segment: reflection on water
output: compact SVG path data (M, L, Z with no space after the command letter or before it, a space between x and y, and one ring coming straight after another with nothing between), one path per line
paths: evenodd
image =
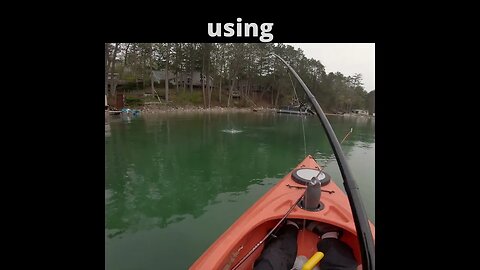
M128 121L110 121L109 137L106 130L106 177L105 192L106 214L106 257L108 269L185 269L239 216L282 177L304 158L304 147L302 131L301 116L252 113L248 114L199 114L168 116L164 115L133 118ZM329 117L338 138L343 138L352 127L354 132L341 144L362 192L369 216L374 222L374 150L375 144L374 119L364 118ZM321 125L316 117L304 117L307 153L311 153L320 162L331 159L333 155ZM337 183L341 183L340 173L333 160L329 160L327 170ZM226 127L239 132L234 135L220 131Z
M108 124L105 124L105 137L109 137L111 135L110 128L110 124L106 123Z
M234 134L242 132L242 130L238 130L231 128L233 129L226 129L222 130L222 132Z

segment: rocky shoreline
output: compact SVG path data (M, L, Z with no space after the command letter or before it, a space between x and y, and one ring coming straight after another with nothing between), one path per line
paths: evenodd
M217 106L209 108L204 108L200 106L161 106L154 104L150 105L146 105L138 107L130 108L132 110L138 110L141 114L146 115L162 114L173 113L238 113L255 112L266 113L277 112L277 108L263 107L248 107L244 108L232 107L221 107ZM338 114L325 112L325 115L350 116L360 117L364 115L344 114ZM371 116L363 116L366 117L373 117Z
M247 112L274 112L277 110L274 108L266 108L262 107L252 108L243 108L229 107L231 108L223 107L215 107L207 108L191 106L187 107L177 107L155 106L144 106L137 108L143 114L147 114L180 113L215 113L236 112L240 113Z

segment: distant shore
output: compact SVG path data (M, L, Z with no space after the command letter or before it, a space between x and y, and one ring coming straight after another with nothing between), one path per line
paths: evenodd
M274 108L267 108L261 107L255 108L247 107L249 108L227 107L215 107L207 108L191 106L186 107L182 107L176 106L177 107L154 106L144 106L142 107L136 108L141 111L142 114L149 114L178 113L205 112L209 113L242 112L274 112L277 110Z
M246 107L242 108L236 107L221 107L217 106L209 108L204 108L200 106L169 106L147 105L142 106L130 108L132 110L138 110L141 114L148 115L160 114L177 113L244 113L248 112L273 113L277 112L277 108L265 107ZM343 116L350 117L348 116L361 117L373 117L366 115L344 114L338 114L325 112L325 115L330 116Z

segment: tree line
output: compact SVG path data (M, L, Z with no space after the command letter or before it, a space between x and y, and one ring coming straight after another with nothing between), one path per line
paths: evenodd
M366 109L371 107L371 95L364 90L362 75L357 73L352 76L346 76L339 72L326 73L324 65L318 60L306 57L301 49L296 49L289 45L269 43L105 43L105 94L115 94L117 90L117 83L118 79L145 91L157 92L151 71L163 70L165 74L172 73L178 78L188 76L193 77L194 72L200 72L202 80L201 87L204 108L212 105L212 93L222 105L222 95L227 106L231 106L233 93L239 91L241 100L267 100L271 105L276 107L288 104L296 100L295 91L300 101L306 100L300 85L281 62L271 54L275 53L282 57L293 67L316 97L323 108L328 111L339 112L346 112L355 109ZM188 84L185 80L175 80L174 85L165 80L163 97L168 104L170 100L170 93L190 92L197 91L192 83Z

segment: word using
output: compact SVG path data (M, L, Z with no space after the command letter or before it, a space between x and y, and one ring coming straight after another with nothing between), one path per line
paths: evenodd
M241 37L243 36L248 37L252 36L257 38L259 35L259 27L261 31L259 39L262 42L271 42L273 39L273 35L271 32L273 27L273 23L263 23L259 26L255 23L242 23L242 18L237 18L236 28L234 23L225 23L223 26L223 37L232 37L236 34L237 37ZM208 35L211 37L222 37L222 23L208 23Z

